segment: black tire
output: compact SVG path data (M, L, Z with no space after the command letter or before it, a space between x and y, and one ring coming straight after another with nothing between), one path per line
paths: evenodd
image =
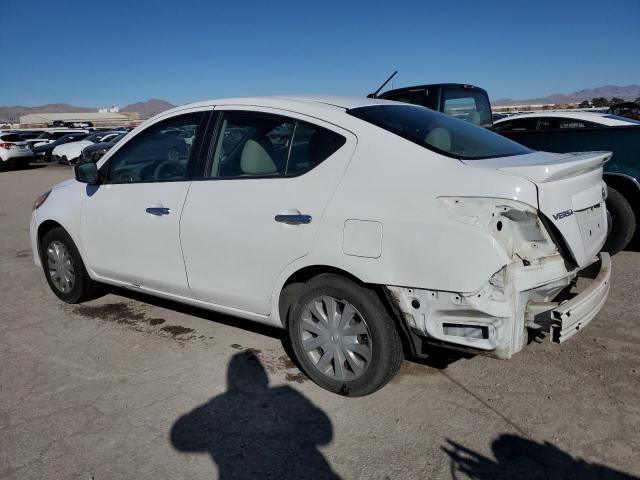
M301 290L299 298L292 307L287 326L292 348L298 362L305 374L318 385L325 389L345 396L356 397L370 394L381 388L392 379L400 367L404 357L402 343L393 320L377 294L373 291L339 275L331 274L321 274L308 281ZM371 357L362 375L352 380L338 380L320 371L315 365L304 349L301 328L303 314L306 307L314 298L326 296L350 303L355 308L367 327L370 340Z
M101 292L101 288L100 284L92 280L88 275L81 257L73 241L67 232L62 227L56 227L44 234L40 244L40 255L45 277L51 289L57 297L67 303L73 304L82 302L93 299L99 296ZM56 285L52 279L48 253L47 252L49 248L55 241L63 245L68 253L74 273L74 277L73 285L69 291L63 291Z
M603 251L607 252L612 256L623 250L629 243L635 232L636 226L636 220L634 212L631 206L624 196L614 189L608 186L608 196L606 202L606 206L610 216L611 222L611 228L606 241L603 247Z

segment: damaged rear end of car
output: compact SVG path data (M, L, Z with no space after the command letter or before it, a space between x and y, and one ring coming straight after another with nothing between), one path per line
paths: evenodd
M608 222L605 204L606 188L602 178L602 165L611 157L609 152L600 152L560 155L537 152L529 154L463 162L470 168L495 170L523 178L534 184L537 195L537 204L504 198L453 196L440 196L435 199L435 207L452 221L483 232L496 249L503 253L503 266L489 277L481 287L472 291L456 291L416 288L393 285L386 286L391 302L407 328L415 355L421 356L430 343L507 359L522 349L532 337L544 332L552 342L562 343L585 327L600 311L608 295L611 271L609 255L600 251L606 238ZM578 278L586 279L577 285Z

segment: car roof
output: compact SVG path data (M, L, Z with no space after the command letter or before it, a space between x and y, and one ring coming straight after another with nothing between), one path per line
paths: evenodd
M296 111L300 113L304 113L308 110L323 110L330 112L342 111L354 108L366 106L392 104L398 104L396 102L380 99L372 99L364 97L348 96L316 95L284 95L280 96L267 96L245 97L212 100L188 104L177 107L164 113L173 112L177 112L199 107L216 106L238 105L270 107Z
M609 114L596 112L537 112L511 115L507 117L499 119L494 122L496 124L502 123L516 119L527 118L537 118L548 117L565 118L588 121L608 126L613 126L628 125L633 122L628 122L615 118L611 118Z

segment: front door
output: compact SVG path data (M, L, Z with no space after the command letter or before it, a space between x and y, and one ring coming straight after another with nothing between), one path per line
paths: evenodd
M331 197L351 157L356 139L349 133L328 125L278 115L244 111L224 111L218 120L217 136L202 181L193 181L183 212L180 232L189 284L197 299L254 313L269 314L272 290L279 275L289 263L307 254L312 244L326 205Z
M98 276L143 288L177 295L190 296L180 244L179 232L180 218L190 183L187 173L203 112L175 116L155 123L132 138L110 156L100 168L101 184L96 187L89 186L82 205L81 226L88 264Z

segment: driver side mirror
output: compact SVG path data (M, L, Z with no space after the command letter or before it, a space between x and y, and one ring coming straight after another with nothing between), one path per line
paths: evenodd
M99 176L99 172L96 163L90 162L78 164L74 167L75 173L75 177L78 182L85 183L91 185L98 185L100 180Z

